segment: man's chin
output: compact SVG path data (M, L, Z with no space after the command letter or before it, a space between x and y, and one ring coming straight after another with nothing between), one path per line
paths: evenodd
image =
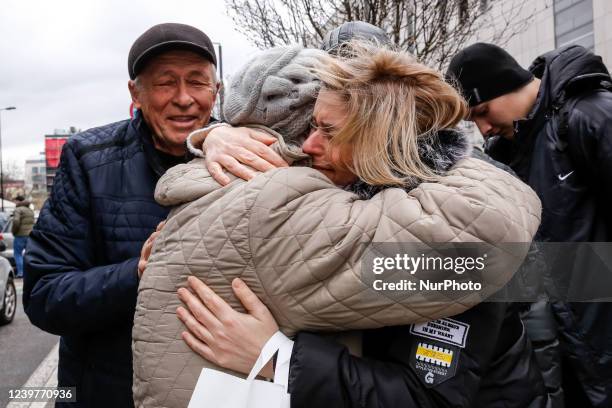
M482 135L485 142L486 142L491 139L494 139L498 137L501 137L505 139L512 140L514 139L514 131L512 130L503 130L505 131L496 132L498 133L484 134Z
M193 132L206 126L199 122L191 125L192 126L186 127L167 126L162 129L163 139L160 144L163 144L166 149L161 150L171 150L176 153L179 148L184 150L185 146L185 142L189 135Z
M184 144L185 141L190 134L195 131L204 127L199 125L195 125L190 127L178 129L174 128L166 129L166 134L168 137L168 139L174 143Z
M509 130L511 131L505 131L501 133L500 134L501 138L502 136L503 138L511 141L515 140L515 135L514 130Z
M175 156L185 154L185 142L188 136L192 132L168 132L167 129L163 136L154 136L154 144L157 149Z
M196 125L191 125L193 126L185 127L172 127L166 128L166 133L172 140L185 139L191 133L196 130L200 128L200 127Z

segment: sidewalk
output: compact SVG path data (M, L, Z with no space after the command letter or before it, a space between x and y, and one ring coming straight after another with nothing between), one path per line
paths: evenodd
M45 358L22 386L35 388L46 387L57 387L57 370L59 355L58 356L59 344L58 342L51 350ZM7 408L53 408L54 404L53 402L10 402L7 406ZM19 297L22 294L23 280L18 278L15 282L16 290Z
M21 296L23 292L23 280L22 278L18 278L14 280L16 291L18 296Z
M34 388L47 387L57 387L57 373L59 342L41 363L22 387L30 387ZM7 408L52 408L55 404L52 402L10 402L7 406Z

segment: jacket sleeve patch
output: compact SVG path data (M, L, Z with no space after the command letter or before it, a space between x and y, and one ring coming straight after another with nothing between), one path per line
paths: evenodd
M422 341L416 337L412 340L412 346L410 356L410 365L426 388L431 388L455 376L457 369L459 357L461 349L455 346L449 346L437 341Z
M410 332L413 334L431 339L440 341L447 344L460 347L465 348L468 333L470 325L453 319L440 319L418 324L411 325Z

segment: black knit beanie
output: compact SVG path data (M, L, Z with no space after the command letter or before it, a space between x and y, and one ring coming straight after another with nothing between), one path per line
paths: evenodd
M519 89L533 79L533 74L522 68L512 56L504 50L496 45L484 43L476 43L463 49L452 58L447 73L447 78L458 82L464 96L471 107Z

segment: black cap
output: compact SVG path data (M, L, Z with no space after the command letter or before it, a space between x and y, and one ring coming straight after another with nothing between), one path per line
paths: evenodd
M189 25L174 23L164 23L152 27L143 33L133 44L129 52L128 59L128 69L130 78L134 79L146 64L151 57L166 51L181 49L192 51L200 55L211 62L216 67L217 63L213 44L207 35L198 29Z
M391 41L383 29L368 23L361 21L353 21L349 22L346 22L327 33L320 48L327 52L333 53L334 50L343 44L355 39L359 39L367 41L371 41L383 45L390 45Z
M533 74L521 67L511 55L496 45L484 43L476 43L465 48L454 56L451 61L447 73L447 78L457 81L461 87L464 96L471 107L514 91L522 87L533 79Z

